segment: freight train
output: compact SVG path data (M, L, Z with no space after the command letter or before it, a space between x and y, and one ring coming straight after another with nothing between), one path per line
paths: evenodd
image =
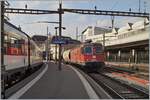
M77 46L71 49L64 51L63 56L64 62L74 64L81 65L79 66L86 70L89 71L97 71L103 68L105 64L104 62L105 60L104 50L102 44L98 43L84 43L82 44Z
M5 20L4 25L4 50L3 55L4 53L4 60L5 70L5 74L1 74L5 77L3 80L4 81L8 84L12 83L11 82L21 78L21 76L26 74L39 66L41 66L43 64L42 55L42 51L40 49L30 37L19 28L15 26L9 22Z

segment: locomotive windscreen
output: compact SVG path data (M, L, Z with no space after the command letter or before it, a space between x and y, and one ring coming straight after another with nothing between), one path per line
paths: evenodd
M96 53L101 53L102 51L102 47L101 46L98 46L93 48L94 50L93 49L94 53L98 54Z
M84 53L87 54L92 54L92 48L89 46L88 46L84 48Z

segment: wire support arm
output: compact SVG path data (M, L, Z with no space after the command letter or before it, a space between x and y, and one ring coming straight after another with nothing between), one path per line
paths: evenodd
M149 13L145 13L133 12L117 11L113 11L99 10L95 10L81 9L63 9L64 12L68 12L82 14L97 15L103 15L118 16L127 16L131 17L129 16L136 17L145 17L149 19Z
M60 12L57 11L45 10L31 9L27 9L13 8L5 8L5 13L11 13L24 14L57 14Z

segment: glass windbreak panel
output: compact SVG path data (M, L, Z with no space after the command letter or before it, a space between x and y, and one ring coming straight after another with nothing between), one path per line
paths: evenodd
M84 49L84 53L87 54L91 54L92 52L92 48L90 47L85 47Z

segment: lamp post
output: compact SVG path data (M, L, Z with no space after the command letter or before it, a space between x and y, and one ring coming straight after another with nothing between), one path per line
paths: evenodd
M57 44L55 44L55 63L57 63ZM58 36L57 31L57 30L59 27L55 27L55 35L57 39L57 34ZM61 27L64 31L66 28L65 27ZM61 57L61 56L62 55L58 56ZM60 68L59 68L60 70L62 69Z
M116 37L116 34L115 36L111 35L113 36L106 36L104 31L103 36L103 45L104 49L103 49L105 52L106 48L105 47L106 37Z
M48 25L47 28L47 35L46 48L46 56L47 60L46 58L47 62L48 62L50 56L48 55L51 54L51 51L48 50L50 50L49 46L50 48L49 44L50 46L49 42L50 44L49 35L50 37L50 32L48 30Z
M61 37L62 29L61 31L62 23L62 2L60 2L59 5L59 38L61 38ZM61 49L61 44L59 44L59 60L58 67L60 71L61 69L61 51L62 47Z
M55 44L55 63L57 63L57 44ZM59 27L55 27L55 35L57 38L57 28Z
M48 48L49 50L48 45L49 38L48 35L48 25L47 28L47 35L46 48L46 60L48 64L48 50L49 52Z
M103 42L104 50L105 52L105 47L106 37L116 37L116 35L111 35L109 36L105 35L106 33L104 30L103 37Z
M0 10L1 14L1 22L0 20L1 24L1 90L2 88L1 94L1 98L5 99L5 71L4 58L4 14L5 2L4 1L0 1L0 6L1 6Z
M103 34L103 42L104 52L105 50L105 31Z

